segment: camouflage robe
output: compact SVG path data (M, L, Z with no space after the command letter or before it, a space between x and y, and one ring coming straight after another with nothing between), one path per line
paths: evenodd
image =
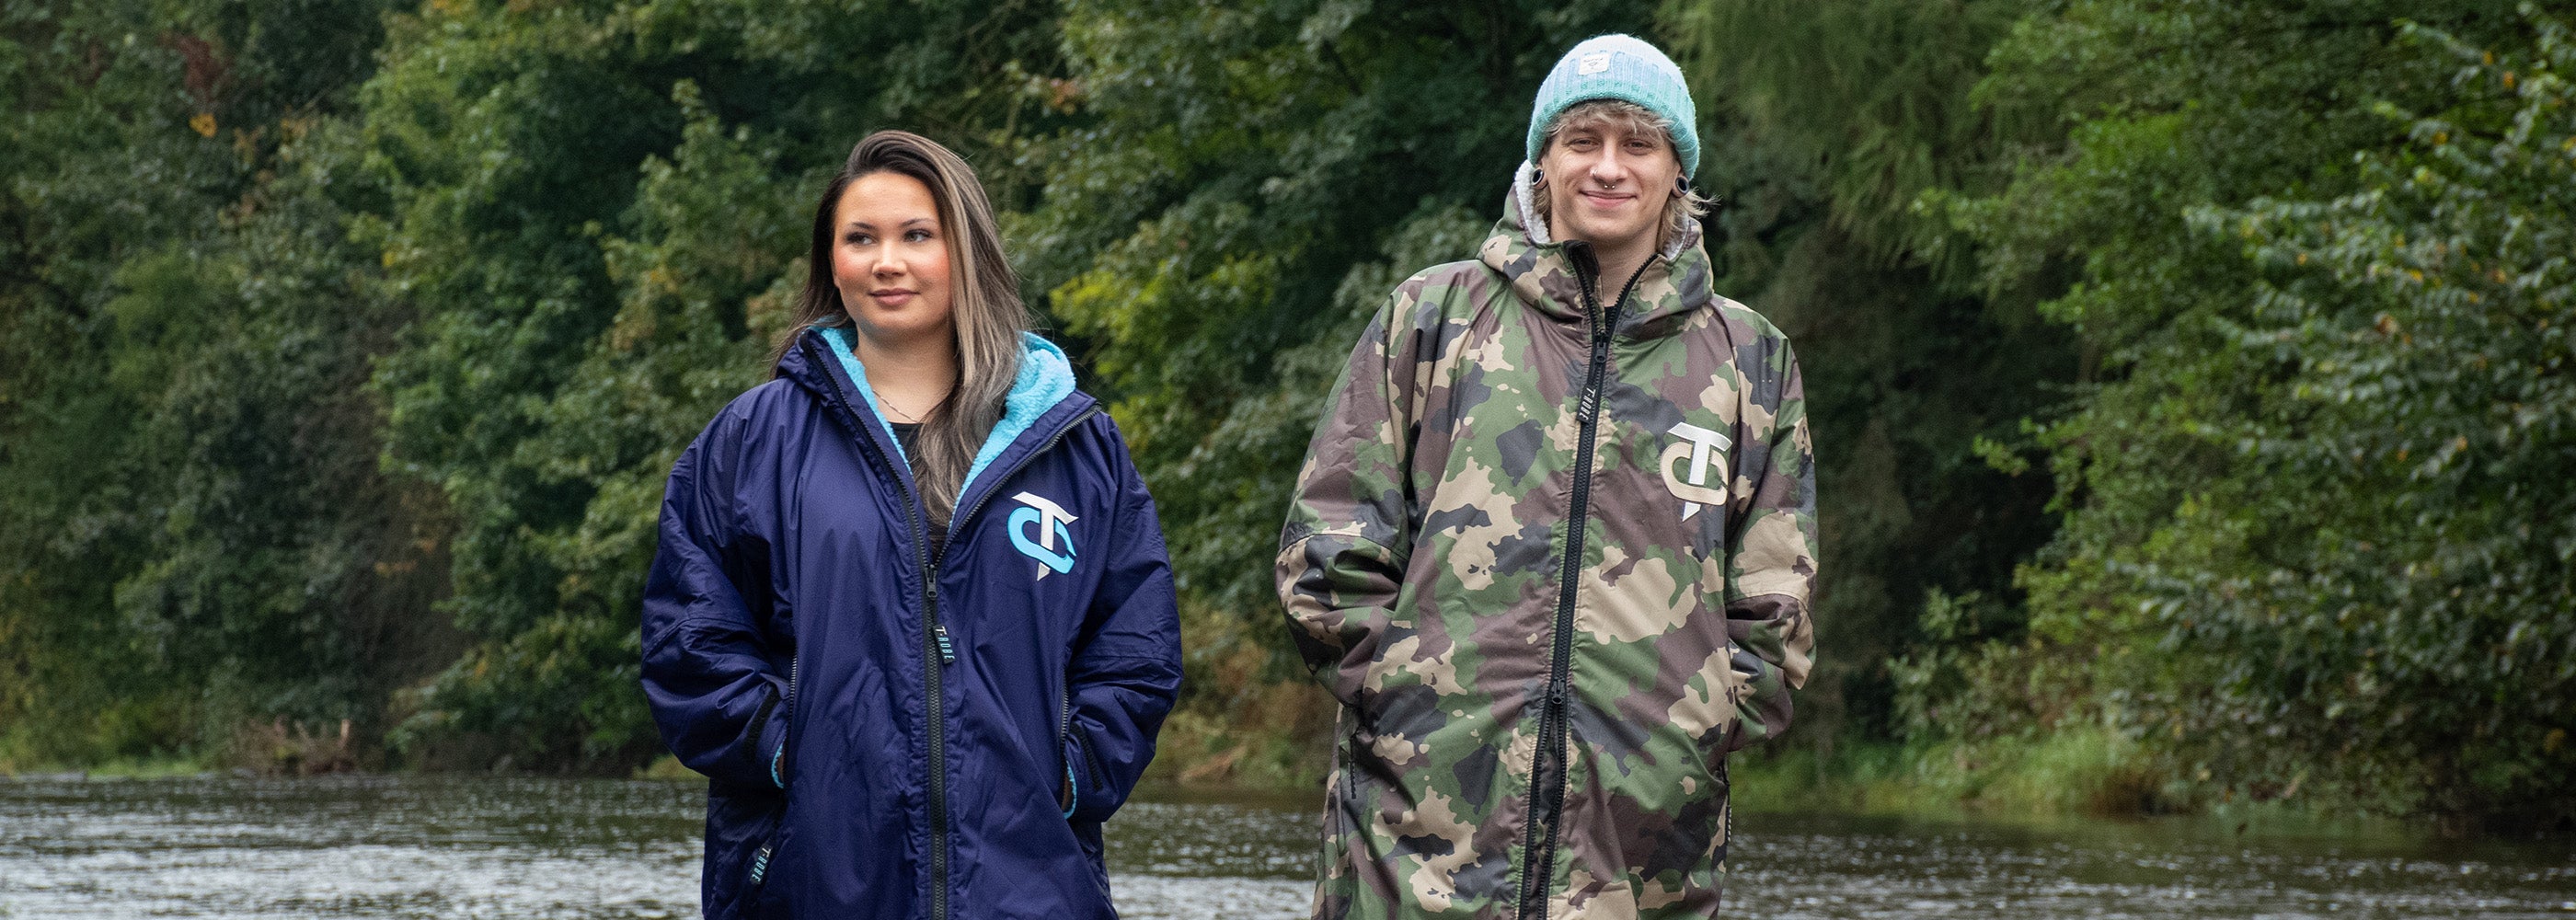
M1606 340L1577 273L1591 274L1590 254L1524 227L1525 178L1476 260L1435 266L1400 284L1359 343L1311 443L1277 558L1278 587L1306 662L1342 705L1315 918L1707 917L1718 912L1728 825L1727 752L1782 732L1811 664L1809 600L1816 574L1812 460L1799 373L1784 334L1750 308L1716 295L1695 227L1640 270ZM1598 354L1598 398L1586 394ZM1601 282L1604 305L1620 279Z

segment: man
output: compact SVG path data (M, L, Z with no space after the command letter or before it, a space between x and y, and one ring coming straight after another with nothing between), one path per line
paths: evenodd
M1718 910L1728 826L1726 753L1781 733L1811 664L1809 601L1816 575L1812 467L1800 378L1785 336L1750 308L1715 295L1688 182L1700 159L1694 108L1677 67L1648 43L1615 34L1577 44L1543 81L1506 212L1474 260L1431 267L1400 285L1360 341L1315 433L1285 529L1276 577L1301 653L1342 706L1315 917L1710 917Z

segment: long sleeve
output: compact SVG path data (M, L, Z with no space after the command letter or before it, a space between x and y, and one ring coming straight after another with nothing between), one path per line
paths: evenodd
M1374 650L1370 640L1390 618L1412 545L1409 474L1415 414L1412 399L1416 370L1404 338L1392 331L1414 303L1408 286L1396 294L1362 335L1320 418L1292 498L1275 567L1276 585L1297 647L1311 673L1344 705L1354 705Z
M691 769L725 782L783 788L789 681L772 662L784 660L788 649L773 645L744 595L742 579L766 577L760 542L737 531L729 461L738 448L740 429L729 415L720 417L677 461L669 478L658 530L658 547L646 581L642 612L643 684L654 719L668 748Z
M1069 710L1066 740L1071 800L1066 817L1079 821L1105 821L1122 805L1154 755L1156 734L1178 697L1182 669L1176 598L1169 562L1154 503L1122 450L1117 459L1122 471L1120 516L1113 533L1109 567L1091 604L1082 638L1067 672Z
M1728 543L1726 610L1730 635L1738 650L1733 667L1748 676L1738 707L1739 725L1727 743L1731 751L1781 735L1793 719L1791 691L1804 685L1811 671L1814 637L1810 609L1817 572L1818 543L1814 498L1814 466L1800 372L1787 342L1773 334L1776 348L1764 350L1766 360L1744 370L1747 440L1739 482L1750 487L1737 501L1734 536Z

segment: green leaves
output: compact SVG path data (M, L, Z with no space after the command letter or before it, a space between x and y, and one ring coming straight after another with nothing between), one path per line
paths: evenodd
M2451 82L2463 96L2443 111L2418 115L2385 103L2373 109L2406 128L2405 141L2355 155L2361 190L2325 202L2258 200L2242 210L2198 215L2207 230L2236 225L2256 261L2274 270L2263 286L2264 330L2302 358L2285 410L2300 419L2303 438L2259 444L2258 453L2330 506L2320 540L2292 544L2257 596L2265 610L2334 614L2332 628L2296 630L2278 653L2291 672L2344 682L2351 690L2295 700L2284 714L2368 738L2385 756L2430 760L2439 805L2458 809L2522 796L2567 764L2541 744L2547 732L2576 722L2576 669L2557 657L2576 637L2562 614L2576 604L2566 546L2575 508L2563 489L2576 436L2565 326L2576 319L2576 158L2576 117L2563 73L2576 64L2564 24L2524 7L2525 41L2484 48L2437 29L2410 25L2403 43L2412 53L2462 62ZM2231 605L2212 628L2225 631L2246 615ZM2496 691L2519 701L2510 712L2491 703Z
M367 261L346 246L346 206L371 192L348 171L351 134L332 125L352 60L363 62L374 39L371 8L344 3L301 20L255 23L209 5L16 3L0 12L9 51L12 129L0 146L0 218L11 264L0 276L0 443L0 475L11 511L0 527L0 705L0 761L86 761L113 756L220 754L248 722L366 720L432 631L410 626L426 611L416 585L437 550L416 547L397 491L375 475L375 409L359 388L386 317L361 292Z
M1992 287L2024 283L2050 259L2082 259L2084 280L2042 308L2101 354L2105 379L2072 413L2044 423L2039 442L2053 453L2068 525L2020 583L2032 592L2033 630L2057 644L2088 637L2127 661L2104 666L2103 711L2178 761L2230 788L2264 788L2309 775L2388 807L2477 814L2564 792L2567 757L2543 741L2576 720L2576 669L2543 662L2576 643L2576 588L2564 553L2576 516L2565 491L2576 434L2565 421L2567 290L2576 200L2570 199L2567 26L2533 9L2442 7L2438 26L2400 22L2397 9L2098 3L2027 19L1995 53L1996 72L1979 92L1994 105L2054 109L2072 125L2062 146L2029 154L2001 193L1952 203L1958 225L1987 244Z

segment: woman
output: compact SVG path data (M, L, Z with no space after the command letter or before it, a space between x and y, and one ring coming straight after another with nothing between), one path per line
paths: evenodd
M1110 419L1075 384L1064 352L1030 333L987 198L965 162L927 138L889 130L860 141L817 205L799 321L774 358L774 379L733 401L675 463L643 605L643 683L665 742L684 763L711 778L702 897L707 917L1113 918L1101 856L1101 822L1118 808L1146 763L1181 676L1170 568L1152 504Z

